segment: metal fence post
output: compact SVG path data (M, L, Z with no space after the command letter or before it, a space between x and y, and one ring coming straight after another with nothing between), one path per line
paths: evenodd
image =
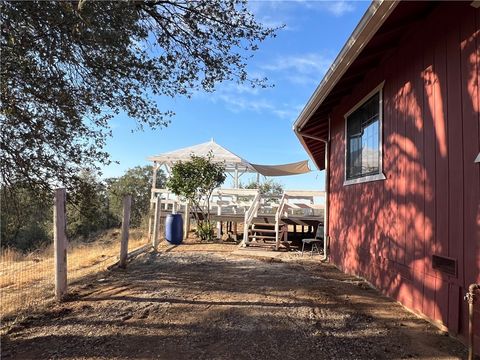
M66 226L66 192L65 188L59 188L55 190L54 219L54 256L55 278L55 297L58 301L62 301L67 291L67 249Z
M131 198L131 195L126 195L123 200L123 217L122 221L121 242L120 253L119 268L125 268L127 259L128 251L129 226L130 220Z

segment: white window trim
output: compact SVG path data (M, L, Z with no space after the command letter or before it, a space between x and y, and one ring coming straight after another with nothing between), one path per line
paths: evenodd
M344 141L345 145L344 158L344 186L381 180L385 180L386 178L383 172L383 89L385 81L383 81L369 93L353 106L344 116ZM379 165L379 170L378 174L374 174L352 179L347 179L347 118L356 110L360 107L376 93L379 93L379 133L380 131L379 154L380 158Z

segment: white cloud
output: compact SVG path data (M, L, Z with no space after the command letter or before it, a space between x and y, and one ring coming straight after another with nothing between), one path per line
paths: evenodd
M279 117L279 118L288 120L293 124L294 122L297 118L303 108L303 104L300 104L293 106L290 104L281 104L283 105L273 111L273 113Z
M320 80L320 78L315 77L315 78L305 75L301 75L295 74L297 75L289 75L285 77L292 83L304 86L318 85Z
M294 0L294 3L300 4L309 9L321 11L326 11L332 14L337 17L339 17L347 13L351 12L355 10L354 1L340 0L335 1L333 0L319 0L315 1L309 0Z
M251 13L255 15L256 20L265 26L274 28L285 25L287 19L289 15L282 11L283 3L278 1L249 1L247 5ZM286 30L286 26L282 29Z
M257 95L259 91L259 87L253 87L247 84L237 84L233 82L227 82L229 83L224 83L219 91L226 92L242 94L246 94ZM260 78L264 76L259 77L253 74L250 76L253 78Z
M304 8L311 10L322 12L327 12L336 17L342 16L355 10L354 1L342 0L295 0L291 1L277 0L273 0L267 1L263 0L261 1L251 1L248 3L248 7L260 22L264 21L268 24L275 24L288 23L290 29L291 26L291 20L295 20L290 15L295 8ZM272 13L276 17L273 21Z
M264 69L273 71L294 70L300 73L305 74L315 73L318 72L324 74L328 69L331 63L331 59L326 57L321 54L313 53L308 54L291 56L283 57L278 57L275 61L270 64L266 64L261 67Z
M276 88L267 89L253 88L247 84L238 84L231 82L226 82L217 87L216 91L207 94L200 92L194 94L216 104L222 104L225 108L234 113L251 112L265 114L277 119L286 120L293 123L304 105L298 105L293 94L288 95L289 101L277 101ZM311 87L317 86L331 64L331 59L319 53L309 53L302 55L278 56L272 61L267 64L261 65L250 75L261 78L266 77L285 91L285 85L288 93L295 89L302 85L304 91L306 86Z
M352 2L344 1L345 0L341 0L339 1L326 1L325 4L325 9L329 12L331 13L335 16L339 17L347 13L351 12L355 10L355 8Z
M283 109L279 109L273 110L273 112L277 117L291 121L293 124L293 121L298 115L300 113L295 110L295 107L288 107L290 108Z
M321 54L313 53L308 54L283 57L279 57L271 63L262 65L262 69L273 72L277 72L281 74L281 76L295 84L304 85L318 84L321 79L329 68L332 62L330 58Z
M275 109L274 104L269 101L265 99L256 97L251 99L246 97L240 96L237 94L225 93L221 93L216 97L212 97L213 101L221 100L226 104L228 109L234 112L237 112L245 110L251 110L257 112L262 112L266 110L270 111Z
M287 120L293 123L302 108L302 105L293 105L286 103L278 103L273 101L269 98L250 94L242 94L232 91L233 87L228 90L224 88L211 94L206 98L213 103L223 103L228 110L235 113L244 112L252 112L264 114L269 114L281 120Z

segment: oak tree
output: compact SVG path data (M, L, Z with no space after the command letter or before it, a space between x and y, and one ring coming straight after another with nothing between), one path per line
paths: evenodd
M117 219L119 225L121 221L123 209L123 197L130 194L132 197L130 225L136 227L142 225L142 221L146 219L150 206L150 202L153 173L151 166L137 166L129 169L121 176L117 178L111 178L106 180L108 192L109 207L113 214ZM155 188L163 188L165 184L166 180L165 174L162 170L158 170L156 180Z
M258 22L242 0L166 0L140 1L136 0L108 1L79 0L75 1L4 1L0 2L1 46L0 82L1 92L0 119L1 125L0 138L2 154L0 162L1 184L13 184L19 181L32 187L47 189L58 183L68 186L74 184L81 169L96 171L111 161L103 146L110 133L109 120L117 114L123 113L136 120L137 128L165 126L170 121L171 109L161 109L155 98L159 96L167 97L188 96L197 90L212 91L219 82L235 81L253 86L265 86L265 79L250 78L247 73L247 60L257 48L260 42L275 34L275 29L266 27Z

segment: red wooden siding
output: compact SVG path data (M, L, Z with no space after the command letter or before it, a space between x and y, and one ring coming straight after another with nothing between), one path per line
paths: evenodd
M352 93L344 98L331 114L330 195L330 227L332 260L346 271L364 276L386 294L393 297L412 309L444 324L453 332L459 332L465 335L467 330L467 309L463 296L469 283L480 282L480 165L473 162L480 149L480 93L478 84L480 64L480 11L464 3L438 7L419 23L381 65L371 71ZM385 81L383 92L383 167L387 180L347 186L343 186L345 153L344 114L382 81ZM432 254L449 257L457 262L457 277L432 269ZM480 320L480 306L478 301L476 317ZM476 333L477 339L480 347L480 333Z

